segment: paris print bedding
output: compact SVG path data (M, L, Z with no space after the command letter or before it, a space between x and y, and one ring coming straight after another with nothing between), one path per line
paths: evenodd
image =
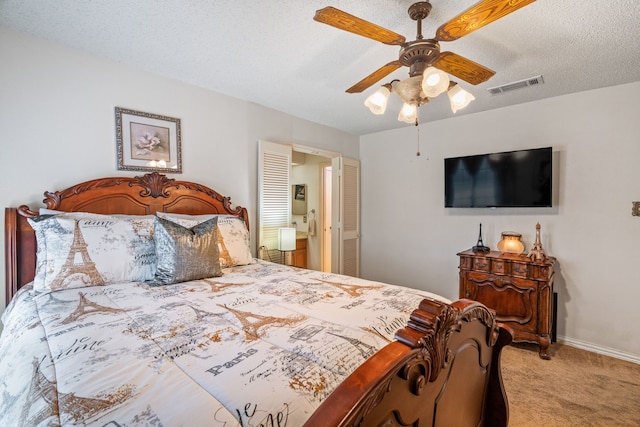
M424 297L443 299L427 292L333 274L300 269L254 260L222 270L212 277L159 286L149 282L106 280L99 286L78 281L72 287L60 287L52 278L47 292L36 292L32 285L21 289L2 315L4 328L0 340L0 426L94 425L99 426L216 426L301 425L330 392L369 356L389 342ZM78 222L71 221L67 227L78 229ZM46 275L46 262L41 272Z

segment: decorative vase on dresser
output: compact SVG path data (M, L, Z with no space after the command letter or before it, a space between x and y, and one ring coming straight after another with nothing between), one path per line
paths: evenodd
M533 342L539 345L539 356L544 359L550 359L548 349L551 342L551 333L553 322L553 285L555 257L546 257L542 260L535 260L527 255L494 251L483 253L468 250L459 253L459 297L478 301L496 311L497 320L510 328L514 334L514 342Z

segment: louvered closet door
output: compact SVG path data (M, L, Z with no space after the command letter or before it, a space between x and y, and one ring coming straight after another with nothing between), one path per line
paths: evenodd
M290 146L263 141L259 141L258 175L258 227L258 247L265 247L268 252L264 258L276 262L283 262L282 254L277 250L278 238L278 228L289 226L291 206L290 180L292 149Z
M359 278L360 242L360 194L359 161L341 157L332 159L333 177L333 204L340 207L334 211L332 222L337 225L338 238L333 238L332 253L332 271Z

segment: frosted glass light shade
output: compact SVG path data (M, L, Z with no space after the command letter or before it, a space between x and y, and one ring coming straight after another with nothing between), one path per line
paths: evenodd
M514 232L501 232L502 240L497 244L498 250L503 252L514 253L520 254L524 252L525 247L521 240L521 234Z
M423 93L421 85L423 79L422 75L417 75L394 83L392 91L401 98L404 103L413 104L417 106L421 106L429 101L429 98Z
M286 228L278 228L278 250L283 251L292 251L296 249L296 228L284 227Z
M450 101L452 111L455 113L460 109L465 107L476 98L473 95L461 88L458 84L455 84L449 89L448 94Z
M370 110L373 114L380 115L384 113L386 109L387 104L391 91L385 86L381 86L378 90L366 99L365 104Z
M404 103L404 104L398 116L398 120L407 123L411 124L415 124L417 116L417 109L416 105L412 104Z
M428 67L423 74L423 79L421 85L422 90L427 97L432 98L437 96L445 91L449 86L450 79L446 73L434 67Z

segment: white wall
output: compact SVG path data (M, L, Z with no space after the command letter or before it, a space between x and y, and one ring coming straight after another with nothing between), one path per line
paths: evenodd
M349 157L358 158L358 137L253 104L130 68L115 62L38 40L0 27L0 158L3 165L0 171L0 207L28 204L34 208L42 206L43 192L47 190L61 190L85 180L109 176L135 176L141 173L116 170L115 106L180 118L182 130L183 173L171 178L201 182L232 198L233 204L249 208L251 226L256 225L257 183L257 140L264 139L274 142L295 143L340 152ZM0 312L5 308L5 294L1 291ZM255 243L255 227L251 238ZM4 263L0 272L4 278ZM0 254L4 260L3 244Z
M631 201L640 200L640 82L591 91L420 125L422 156L415 157L416 129L412 125L399 130L362 136L360 142L360 157L362 168L362 277L431 290L453 299L458 297L458 252L470 248L477 240L479 223L483 224L484 243L495 250L502 231L520 231L528 251L535 238L535 224L540 222L543 248L558 259L555 288L559 296L557 325L559 338L573 344L640 362L640 336L637 332L640 316L637 302L640 297L640 281L637 264L640 260L640 217L631 217ZM556 208L530 209L444 209L443 158L449 157L545 146L552 146L558 161L559 203Z

